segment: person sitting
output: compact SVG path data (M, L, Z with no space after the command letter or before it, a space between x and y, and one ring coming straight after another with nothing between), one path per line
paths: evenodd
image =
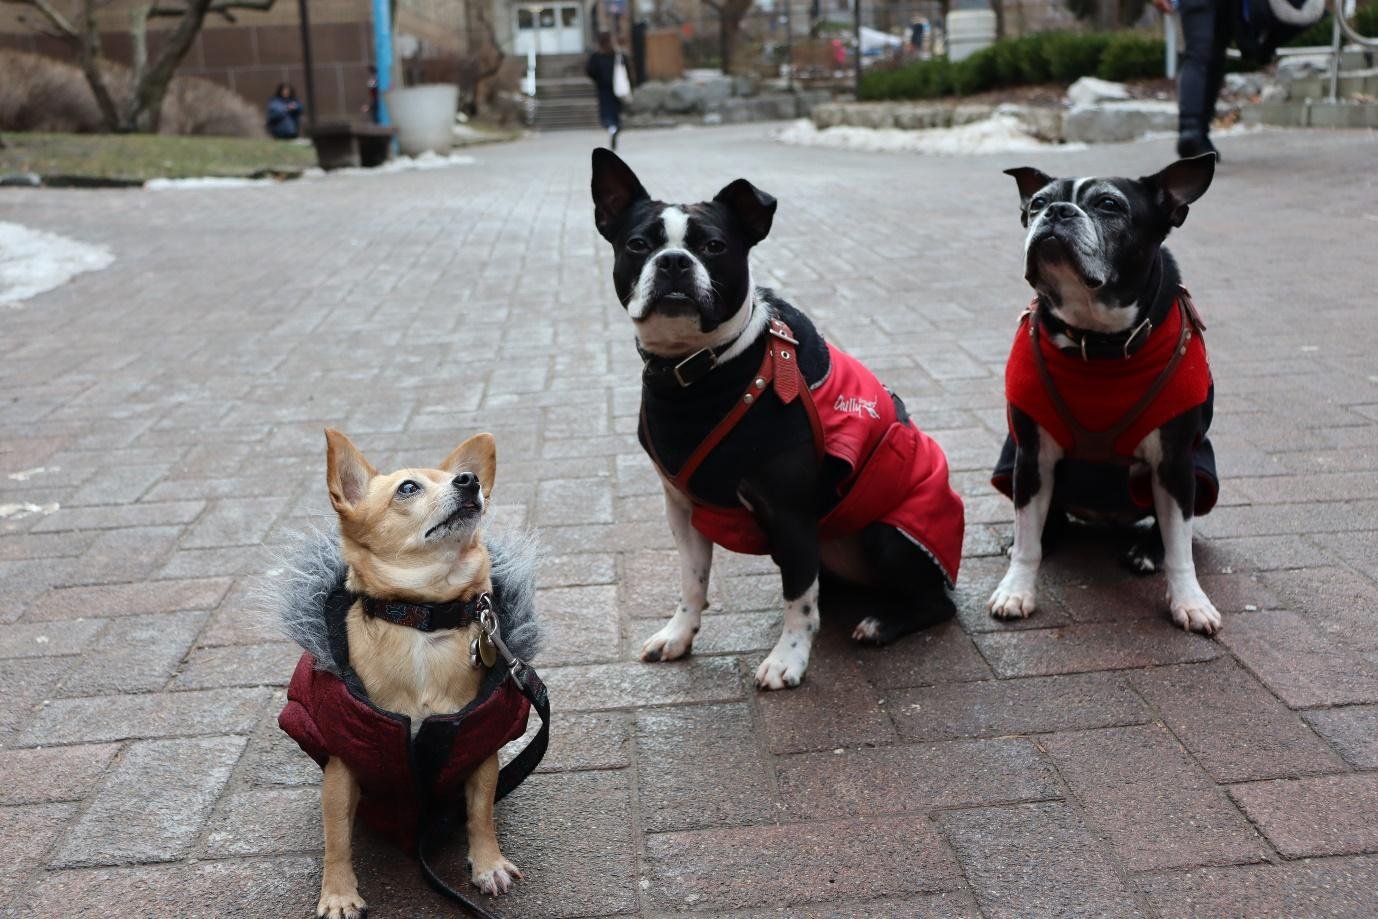
M279 84L267 105L266 127L273 138L280 139L294 139L299 137L303 108L295 93L294 88L286 82Z

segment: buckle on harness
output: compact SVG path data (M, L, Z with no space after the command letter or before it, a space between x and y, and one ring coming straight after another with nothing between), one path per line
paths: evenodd
M673 377L682 388L687 388L700 379L718 365L718 359L716 353L710 348L704 348L686 357L672 368Z
M471 665L476 665L480 658L486 666L492 667L496 656L500 656L509 667L513 676L517 676L527 665L513 654L503 640L500 627L492 605L491 597L486 593L480 596L478 611L480 634L470 645Z

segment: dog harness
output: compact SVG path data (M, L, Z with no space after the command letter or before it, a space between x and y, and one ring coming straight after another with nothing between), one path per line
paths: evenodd
M534 670L505 651L485 595L480 597L475 616L459 616L448 629L469 625L476 617L506 664L490 668L474 700L458 713L427 716L413 738L410 717L380 708L369 700L355 672L347 670L344 678L318 668L310 651L302 654L287 690L287 704L279 715L278 724L323 768L332 756L343 761L361 788L359 812L367 824L408 851L422 855L423 869L426 830L437 817L463 805L465 780L504 745L523 736L533 703L542 719L541 732L500 772L496 797L500 799L516 787L537 767L548 742L549 710L545 687ZM432 614L450 616L456 604L403 604L364 600L393 622ZM352 603L355 597L346 593L339 603Z
M788 407L798 400L807 417L816 457L842 460L849 472L838 485L837 503L819 518L819 536L827 541L855 534L871 523L880 522L895 527L936 561L951 586L957 580L964 528L963 504L949 484L947 460L940 446L909 421L901 421L892 395L860 361L826 343L829 371L822 380L811 385L800 366L800 343L787 323L777 317L770 322L766 351L758 370L732 408L689 455L679 470L669 470L656 451L643 401L642 443L666 479L693 502L691 521L695 529L719 546L745 554L769 554L769 541L753 515L746 507L713 504L694 492L691 482L701 466L756 405L771 398Z
M1008 405L1028 415L1064 449L1066 459L1076 464L1130 467L1136 463L1134 452L1145 437L1169 421L1198 406L1211 406L1213 383L1203 336L1204 326L1188 292L1181 287L1161 326L1151 330L1140 348L1121 359L1087 359L1081 354L1062 350L1041 333L1036 299L1021 317L1006 367L1006 397ZM1197 463L1197 515L1207 513L1215 503L1218 487L1205 429L1210 420L1207 412L1196 445L1210 461L1208 469ZM1152 507L1151 484L1146 475L1135 475L1129 480L1130 496L1137 507ZM997 489L1012 497L1012 485L1005 455L992 480ZM1010 438L1015 436L1011 421Z

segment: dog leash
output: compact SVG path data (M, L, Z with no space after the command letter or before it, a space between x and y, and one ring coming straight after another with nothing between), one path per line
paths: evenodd
M480 607L479 623L483 639L488 640L509 669L509 676L540 717L541 725L536 735L499 773L494 801L500 800L517 787L536 769L546 752L549 740L550 709L547 688L534 669L512 653L503 640L496 616L490 604ZM455 903L470 915L485 919L501 918L442 880L431 867L429 855L434 844L440 841L443 814L432 809L427 799L426 782L417 781L419 812L427 824L418 836L417 855L423 876L433 890Z

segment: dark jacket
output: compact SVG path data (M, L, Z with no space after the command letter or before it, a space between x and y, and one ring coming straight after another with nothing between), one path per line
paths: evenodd
M300 102L294 96L286 99L279 96L275 96L269 100L267 107L266 127L273 137L279 139L294 139L300 135L300 123L303 112Z
M600 123L604 128L620 127L621 102L614 93L614 71L619 55L615 52L594 51L588 58L585 69L587 75L595 84L598 94Z

